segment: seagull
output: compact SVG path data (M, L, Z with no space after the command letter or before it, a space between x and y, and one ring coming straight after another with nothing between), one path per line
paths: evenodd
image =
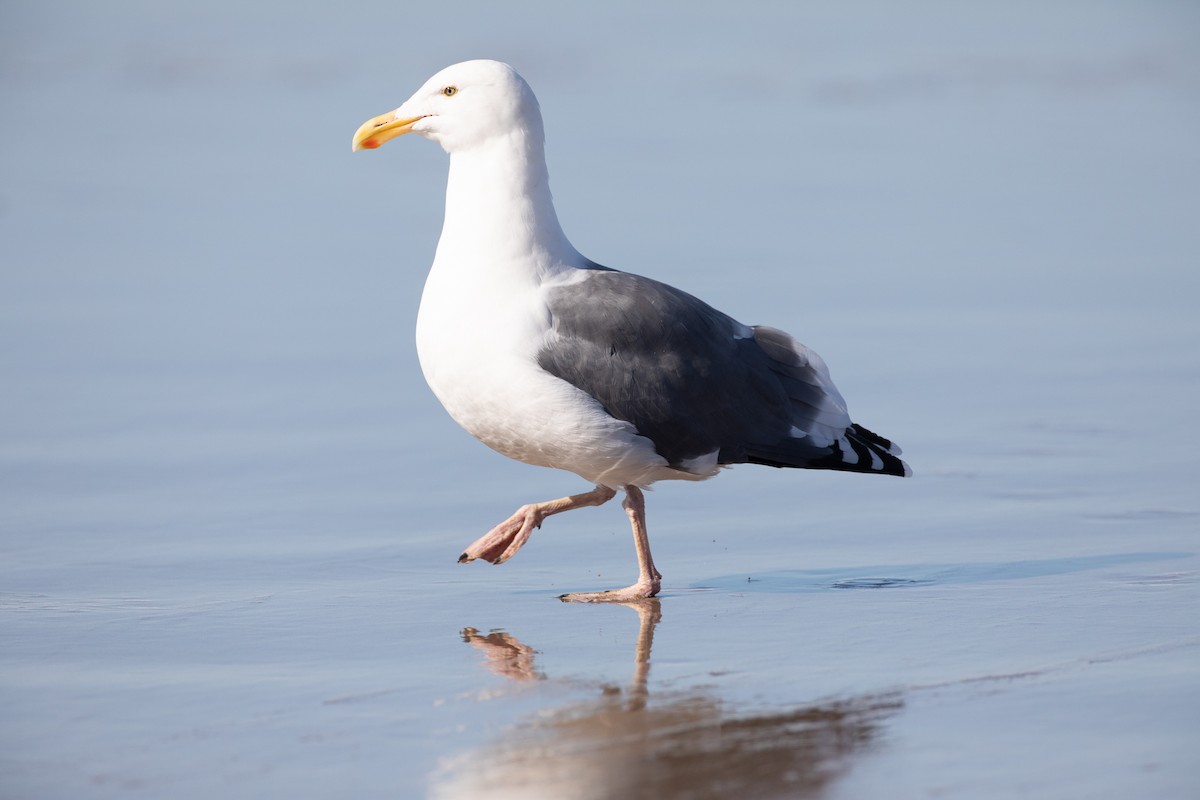
M458 562L480 559L499 565L511 558L550 515L609 502L620 490L633 533L639 566L638 581L622 589L561 595L566 602L625 602L657 595L662 579L650 552L643 490L660 480L704 480L738 463L904 476L912 474L894 443L853 422L821 356L777 328L745 325L682 290L642 276L601 266L580 254L563 233L553 204L544 152L544 129L539 104L528 83L509 64L477 59L450 66L434 75L400 107L363 123L353 135L352 150L374 149L399 136L413 132L440 145L450 156L443 228L422 296L416 327L417 351L425 380L451 417L477 439L505 456L530 464L571 471L595 486L591 490L562 498L527 504L467 547Z

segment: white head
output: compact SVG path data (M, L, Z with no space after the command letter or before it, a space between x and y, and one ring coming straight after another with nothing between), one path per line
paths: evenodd
M376 148L392 138L412 132L439 143L447 153L466 151L496 138L522 134L540 146L543 140L542 119L536 98L524 79L510 65L490 60L474 60L453 65L437 73L398 108L364 123L354 134L352 150Z

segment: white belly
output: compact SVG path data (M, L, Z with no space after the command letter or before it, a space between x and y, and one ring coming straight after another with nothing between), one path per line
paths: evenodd
M644 486L663 477L685 477L668 468L647 439L638 435L631 424L612 418L593 398L541 369L535 359L551 324L536 286L499 282L452 285L434 268L425 287L417 324L417 349L424 376L437 397L456 422L481 441L506 456L527 463L572 471L592 482L617 488L630 484Z

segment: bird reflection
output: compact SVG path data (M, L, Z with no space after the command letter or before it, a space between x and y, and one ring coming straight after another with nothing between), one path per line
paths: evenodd
M480 634L475 628L465 628L462 633L463 639L484 653L489 669L499 676L520 682L539 680L545 680L546 676L536 669L534 662L536 651L503 631L494 631L486 635Z
M437 798L555 798L562 800L597 798L791 798L818 798L876 739L883 721L903 707L899 694L869 695L764 713L754 709L737 709L710 689L698 687L649 693L648 680L654 631L662 616L659 600L652 598L622 604L636 610L640 621L632 680L626 688L599 685L596 697L541 712L516 724L491 743L444 763L432 795ZM467 627L462 638L485 655L489 670L514 681L550 680L535 665L535 651L505 631L484 634Z

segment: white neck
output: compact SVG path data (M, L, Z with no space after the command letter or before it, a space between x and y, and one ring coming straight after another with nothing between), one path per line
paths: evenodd
M553 205L541 137L535 132L520 130L510 135L496 137L479 146L451 155L446 198L445 220L435 260L435 268L440 264L454 264L457 270L468 269L474 274L499 271L511 273L514 269L536 282L566 267L580 266L584 261L563 233Z

